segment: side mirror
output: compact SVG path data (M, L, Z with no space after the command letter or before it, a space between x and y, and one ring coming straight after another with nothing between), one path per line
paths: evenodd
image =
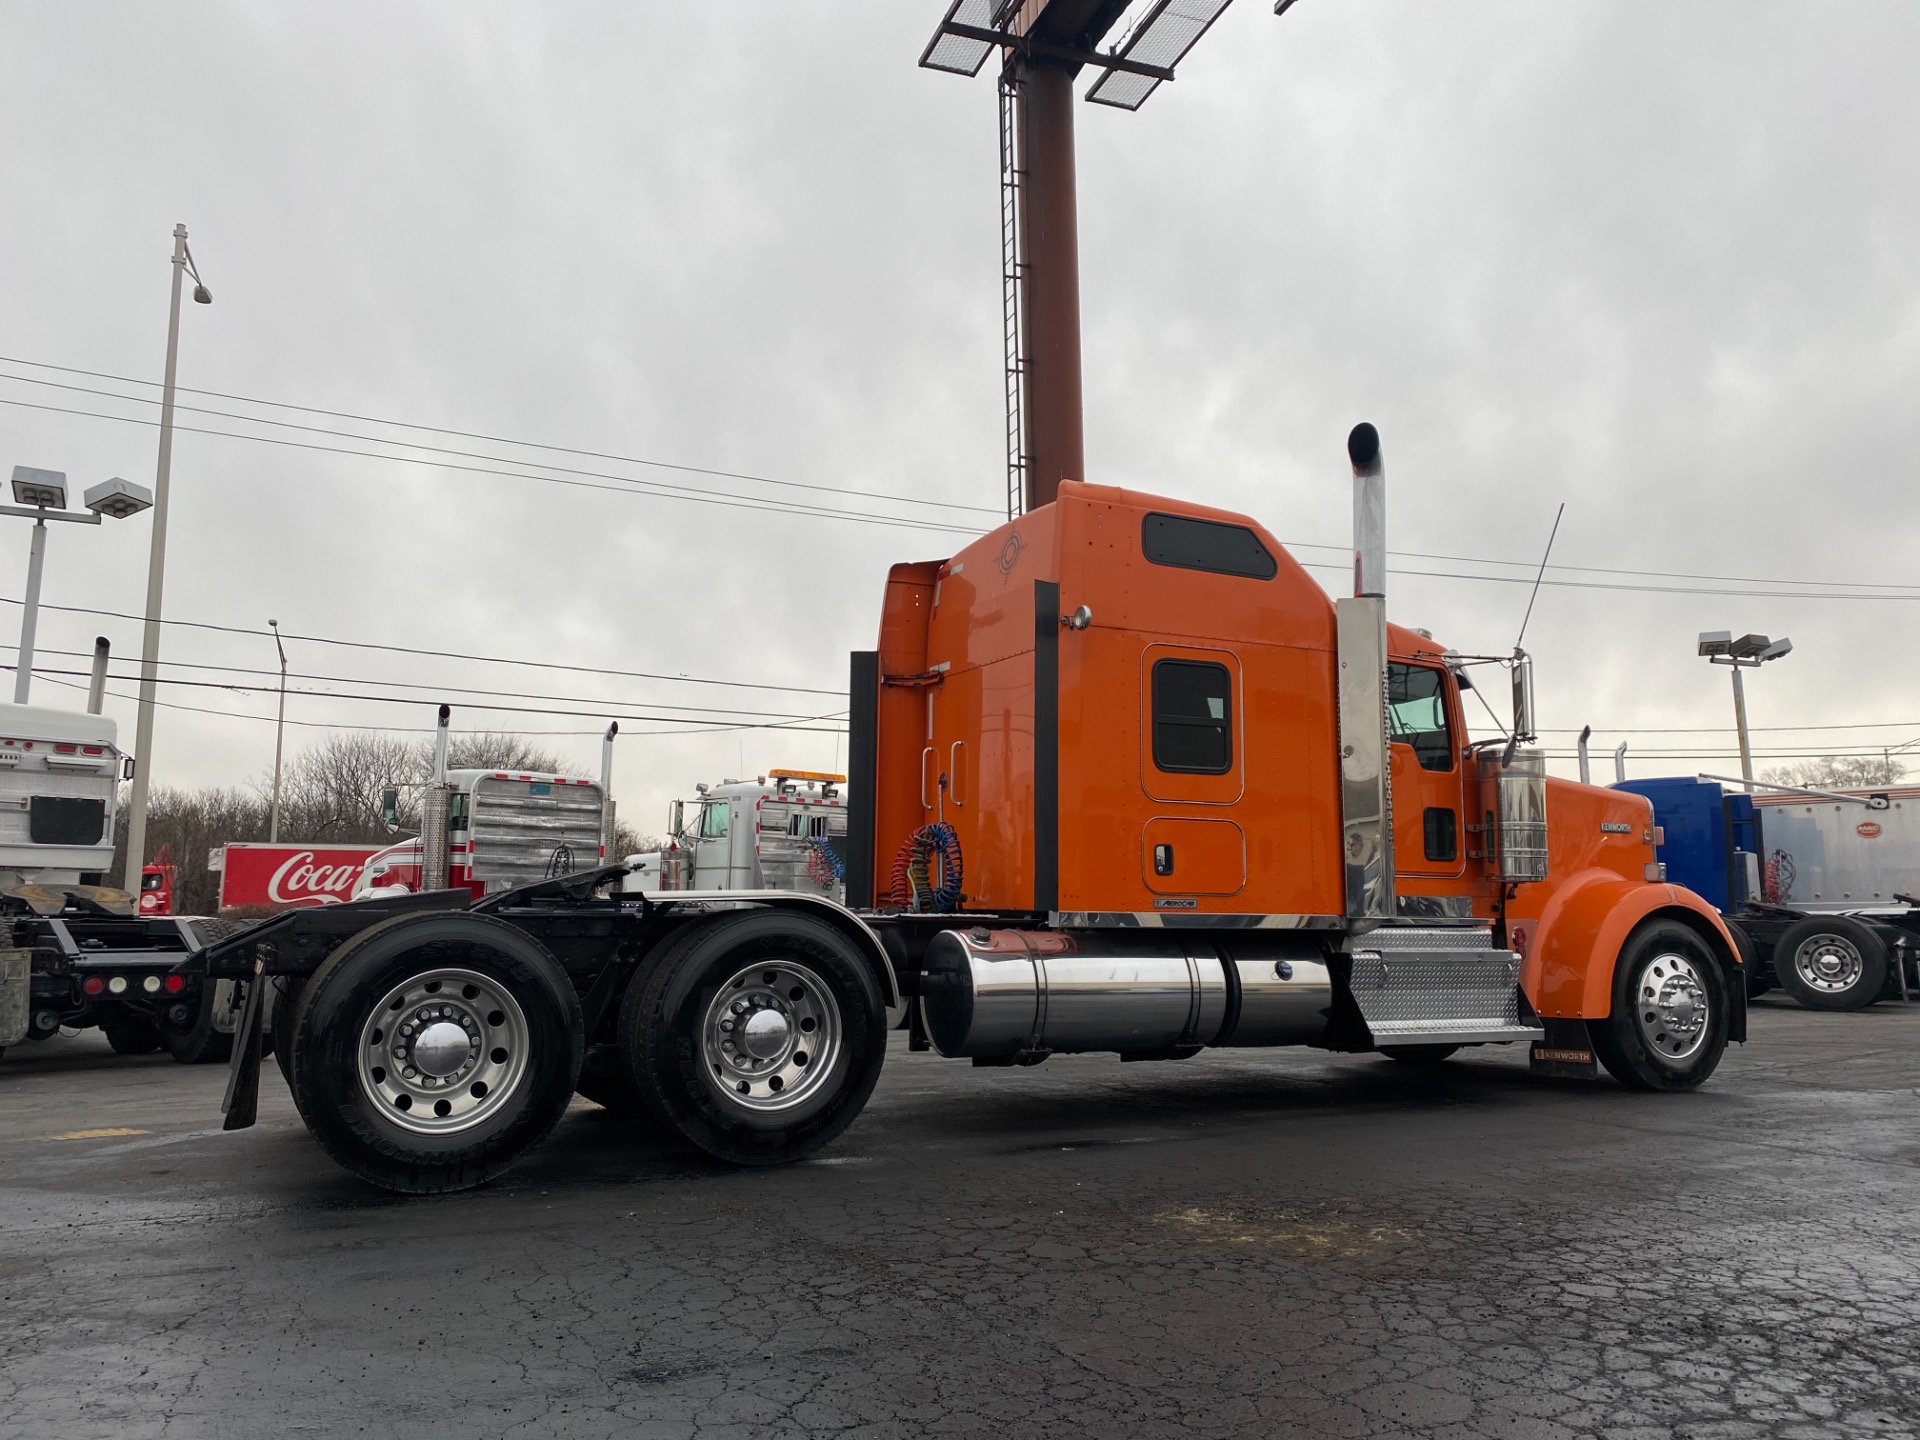
M384 827L390 834L397 832L399 825L398 807L399 795L397 788L385 788L381 796L381 816Z
M133 756L125 756L123 760L121 779L125 781L130 781L134 778L136 761Z
M1513 736L1517 741L1530 742L1536 738L1534 707L1533 673L1531 657L1517 650L1512 668Z
M683 800L675 799L670 805L668 829L669 838L676 837L683 833L684 825L684 804Z

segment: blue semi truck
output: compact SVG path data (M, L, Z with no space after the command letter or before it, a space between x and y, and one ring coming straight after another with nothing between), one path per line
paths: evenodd
M1778 987L1811 1009L1852 1010L1886 999L1906 1000L1920 988L1920 787L1832 792L1783 787L1748 793L1704 777L1619 781L1615 787L1649 798L1662 834L1657 853L1669 879L1695 891L1719 909L1746 955L1750 997Z

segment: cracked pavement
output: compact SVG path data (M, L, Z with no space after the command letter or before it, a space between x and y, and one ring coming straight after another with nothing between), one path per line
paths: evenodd
M1920 1438L1920 1127L1915 1124L1920 1005L1824 1016L1770 996L1754 1005L1752 1035L1700 1094L1662 1097L1527 1075L1522 1051L1474 1050L1432 1075L1381 1060L1288 1050L1210 1052L1183 1063L1059 1057L1036 1069L984 1071L895 1048L867 1114L815 1161L782 1170L728 1170L578 1100L553 1138L501 1183L458 1196L407 1200L372 1191L334 1167L306 1135L269 1063L256 1130L218 1133L223 1070L112 1056L96 1034L12 1049L0 1064L0 1437L350 1435L566 1437L1225 1436L1685 1440Z

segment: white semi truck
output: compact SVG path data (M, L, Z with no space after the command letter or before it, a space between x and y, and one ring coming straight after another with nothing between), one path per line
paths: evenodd
M132 772L133 759L118 748L116 722L94 710L83 713L17 703L0 705L0 950L0 1052L24 1040L44 1040L64 1030L99 1027L117 1052L136 1054L167 1048L181 1061L225 1061L237 1015L231 982L207 982L173 968L220 933L219 922L139 913L135 898L103 883L113 864L118 787ZM96 652L96 695L104 678L104 647Z
M798 770L773 770L750 781L727 779L717 785L697 784L695 800L672 802L665 849L624 857L632 868L622 887L628 891L782 890L843 899L848 811L843 793L844 775Z

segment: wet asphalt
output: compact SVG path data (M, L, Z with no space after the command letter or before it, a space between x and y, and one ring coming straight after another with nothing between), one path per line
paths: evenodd
M1060 1436L1511 1437L1515 1440L1920 1436L1920 1005L1824 1016L1772 997L1754 1006L1752 1036L1700 1094L1662 1097L1527 1075L1523 1055L1481 1050L1429 1076L1377 1059L1291 1051L1213 1053L1171 1064L1059 1057L1036 1069L983 1071L896 1049L867 1114L820 1158L779 1171L719 1167L579 1100L550 1142L502 1182L455 1197L406 1201L371 1190L334 1167L306 1135L270 1064L256 1130L217 1131L224 1070L113 1056L95 1034L16 1048L0 1061L0 1437L514 1436L727 1437Z

